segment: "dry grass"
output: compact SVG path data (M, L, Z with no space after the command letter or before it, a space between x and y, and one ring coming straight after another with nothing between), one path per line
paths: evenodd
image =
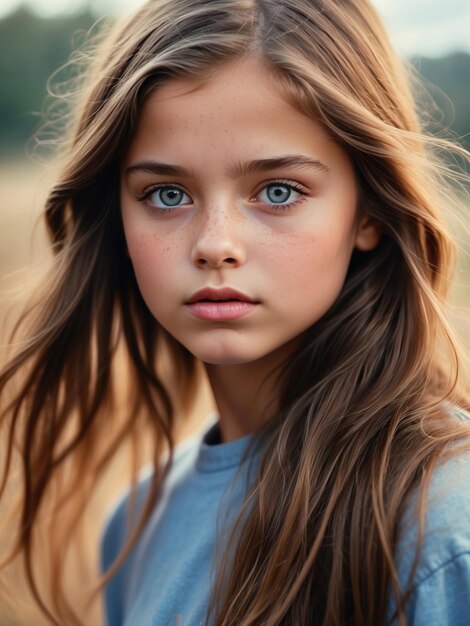
M34 273L43 265L47 263L49 256L46 245L46 236L42 223L38 221L48 187L53 179L53 172L40 169L32 164L19 163L0 164L0 288L2 296L0 300L0 322L5 320L5 313L17 292L26 291Z

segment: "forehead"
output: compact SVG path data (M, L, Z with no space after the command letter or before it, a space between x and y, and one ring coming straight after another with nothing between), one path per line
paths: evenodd
M241 159L270 157L275 154L300 152L335 159L343 151L329 136L320 123L303 114L293 106L284 84L275 73L262 64L251 60L242 60L223 66L206 78L177 78L171 79L151 93L143 105L134 137L125 162L135 159L155 156L156 152L164 154L168 160L178 161L182 160L217 166L222 160L226 163L234 155Z
M285 97L282 82L274 76L264 65L250 61L237 61L224 66L207 78L180 78L172 79L154 91L144 103L140 117L140 125L146 122L150 124L157 122L158 118L171 124L173 130L180 126L184 127L191 125L192 130L197 131L202 124L214 125L220 123L227 125L249 123L254 120L259 123L259 114L268 115L272 118L280 115L284 119L295 113Z

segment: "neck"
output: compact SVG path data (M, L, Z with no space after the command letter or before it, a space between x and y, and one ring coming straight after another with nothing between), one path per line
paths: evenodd
M219 423L222 442L228 442L242 437L257 431L275 413L278 408L280 397L275 368L287 359L293 348L290 342L272 353L268 354L253 362L238 364L204 364L213 394L219 417Z

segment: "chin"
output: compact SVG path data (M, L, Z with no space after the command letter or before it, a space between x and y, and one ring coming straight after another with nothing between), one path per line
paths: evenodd
M264 358L271 354L274 356L279 346L269 341L256 341L256 338L250 337L244 337L243 333L229 334L224 330L223 332L213 333L209 336L184 336L180 335L177 339L194 357L204 363L214 365L238 365L252 363Z
M255 362L270 354L270 351L264 351L260 350L256 351L248 348L244 350L240 345L231 347L227 346L219 346L213 349L197 349L192 350L188 347L189 351L197 358L204 363L214 365L241 365Z
M225 343L221 341L213 341L209 344L203 345L202 343L188 342L183 344L190 353L195 357L204 363L216 365L233 365L247 363L257 360L261 355L254 351L241 346L239 341L232 344L229 342Z
M255 361L258 357L251 358L247 356L245 357L240 355L220 354L216 355L208 354L198 354L192 353L200 360L205 364L218 365L239 365Z

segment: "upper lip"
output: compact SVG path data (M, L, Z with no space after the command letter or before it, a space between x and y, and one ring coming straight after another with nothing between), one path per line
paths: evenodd
M246 302L251 302L255 303L256 301L241 292L229 287L217 288L206 287L194 293L186 304L190 304L202 300L210 300L214 301L229 300L238 300Z

